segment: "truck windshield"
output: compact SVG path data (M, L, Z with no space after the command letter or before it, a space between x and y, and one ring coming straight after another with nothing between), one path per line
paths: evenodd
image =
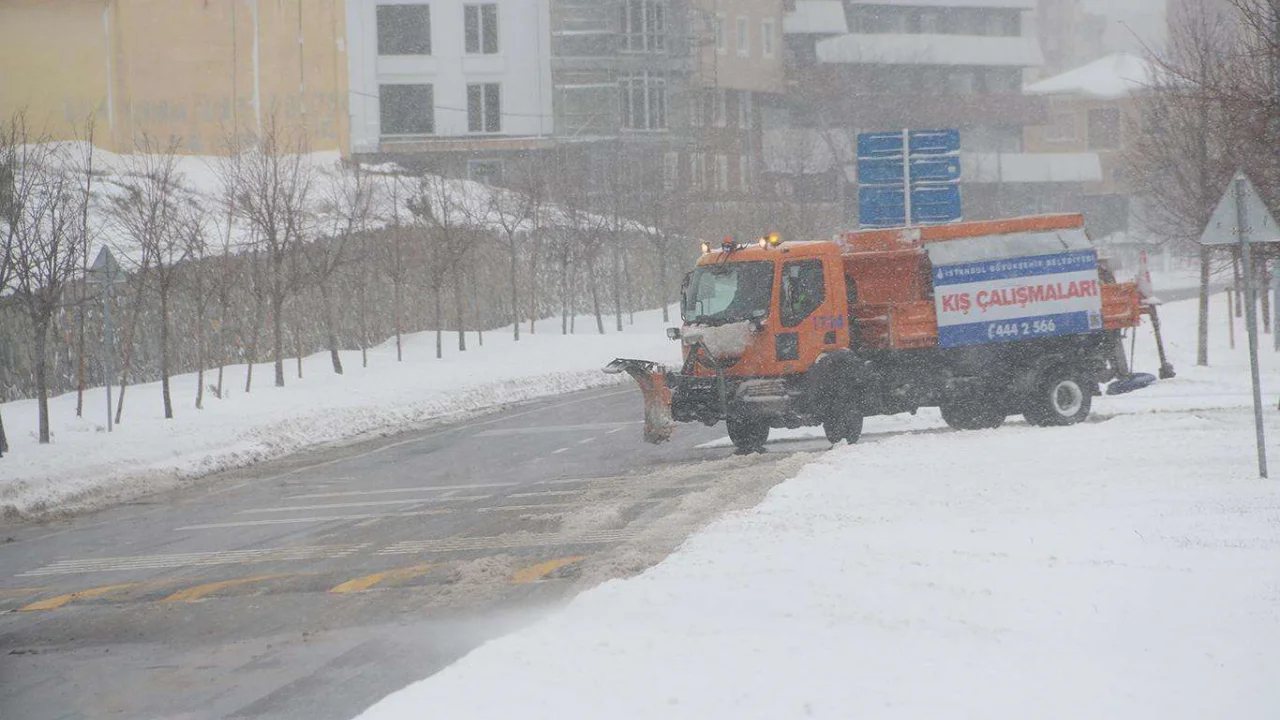
M686 277L683 293L682 315L685 322L712 325L720 325L767 316L771 300L774 270L772 262L742 262L700 267Z

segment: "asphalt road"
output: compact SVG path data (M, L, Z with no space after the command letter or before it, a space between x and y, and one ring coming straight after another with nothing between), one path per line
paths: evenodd
M634 574L664 557L692 532L727 509L751 505L804 462L801 451L826 449L818 443L785 446L747 458L695 446L722 437L722 429L681 426L673 442L656 448L640 442L640 393L629 387L570 395L506 410L458 424L311 453L205 479L181 490L73 519L0 530L0 717L27 720L62 718L266 718L347 719L399 687L430 675L486 640L521 626L603 579Z

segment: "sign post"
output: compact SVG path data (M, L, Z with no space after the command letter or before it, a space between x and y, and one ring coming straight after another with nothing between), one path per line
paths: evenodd
M1280 242L1280 228L1246 176L1241 172L1234 177L1229 188L1216 209L1202 236L1201 243L1207 245L1237 245L1242 255L1245 313L1251 375L1259 474L1262 479L1268 477L1258 355L1257 291L1253 271L1252 245L1256 243Z
M111 315L112 288L123 281L123 271L108 248L103 246L89 271L92 282L103 286L103 301L104 339L103 371L107 405L107 432L113 432L112 407L112 385L114 373L114 328Z
M889 228L925 224L942 224L962 220L960 147L959 130L903 130L894 132L864 133L858 136L859 223L865 228Z

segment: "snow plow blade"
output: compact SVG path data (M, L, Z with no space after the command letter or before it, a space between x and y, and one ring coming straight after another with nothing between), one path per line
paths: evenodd
M644 441L651 444L660 444L671 439L675 425L670 412L671 394L666 384L665 378L666 370L662 365L651 361L618 358L606 365L603 371L608 374L620 374L625 373L631 376L641 388L644 400Z

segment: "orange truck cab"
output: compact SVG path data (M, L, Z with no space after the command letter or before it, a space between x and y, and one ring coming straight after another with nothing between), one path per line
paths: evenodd
M716 248L708 247L681 286L682 328L668 332L683 343L683 366L676 371L619 359L609 369L627 370L646 386L646 420L664 408L676 422L726 423L731 440L743 451L760 450L772 428L822 425L830 441L857 442L864 417L938 406L948 424L959 429L995 428L1014 413L1037 425L1066 425L1085 419L1101 382L1132 378L1126 365L1119 334L1153 312L1132 284L1117 284L1088 241L1080 215L1061 215L917 228L855 232L820 242L782 242L776 235L748 245L728 241ZM664 432L645 432L650 441L665 439Z

